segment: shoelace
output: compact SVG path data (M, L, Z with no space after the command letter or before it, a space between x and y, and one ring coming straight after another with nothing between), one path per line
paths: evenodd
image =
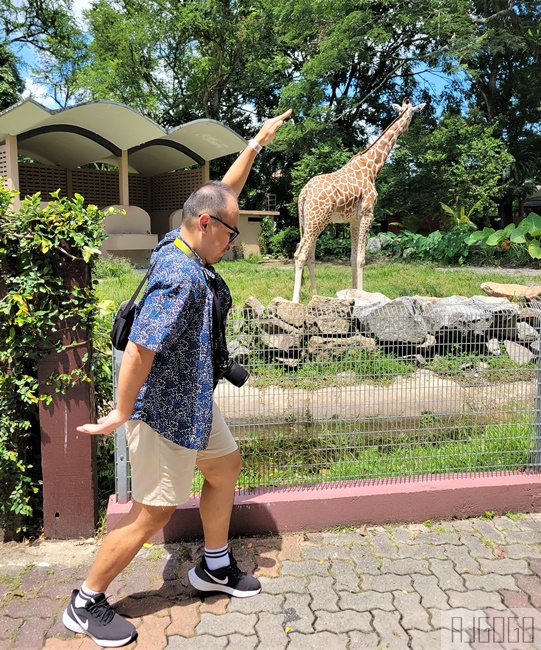
M240 577L245 574L239 569L236 561L232 554L230 552L230 565L231 571L235 578L238 578Z
M86 610L98 619L102 624L107 625L114 617L114 612L108 602L104 595L100 595L92 604L87 606Z

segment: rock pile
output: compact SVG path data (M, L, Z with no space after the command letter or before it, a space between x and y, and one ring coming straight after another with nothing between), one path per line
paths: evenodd
M482 289L488 294L471 297L455 296L440 298L408 296L391 300L383 294L352 290L339 291L336 298L316 296L305 306L276 296L266 308L254 297L248 299L243 308L243 318L233 320L233 334L230 338L229 349L231 357L240 363L247 363L249 353L258 348L265 357L294 370L305 357L327 358L352 349L361 349L374 353L380 349L411 360L420 365L437 354L475 350L483 354L500 355L505 352L517 363L528 363L539 356L540 346L541 304L534 301L541 297L541 287L527 287L483 282ZM520 295L522 302L512 302Z

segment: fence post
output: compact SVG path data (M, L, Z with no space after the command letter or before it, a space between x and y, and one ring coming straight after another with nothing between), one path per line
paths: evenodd
M127 503L129 495L128 456L128 450L125 425L121 425L115 432L115 469L116 497L117 503ZM112 360L113 368L113 402L116 409L118 396L118 377L123 355L123 352L113 348L113 356Z
M63 352L52 351L39 363L38 374L40 393L52 395L53 400L48 406L42 401L39 409L43 481L43 500L44 532L47 537L62 539L93 536L97 520L96 441L94 436L76 432L76 427L93 420L93 385L89 382L79 381L73 388L69 388L64 394L56 393L53 388L43 382L54 372L67 373L87 365L83 360L84 356L91 353L91 343L88 339L88 332L80 328L72 331L73 319L62 321L63 328L52 334L52 341L59 340L67 347ZM75 261L65 266L64 277L69 286L87 286L90 282L89 266L82 262Z
M535 452L533 464L533 468L538 471L541 469L541 348L537 351L537 398L535 402ZM538 327L539 335L538 343L541 347L541 316L540 318Z

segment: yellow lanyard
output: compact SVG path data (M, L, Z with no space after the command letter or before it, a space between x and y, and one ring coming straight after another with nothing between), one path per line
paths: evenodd
M178 237L174 240L174 242L175 246L185 254L185 255L191 259L195 259L195 254L191 248L182 240Z

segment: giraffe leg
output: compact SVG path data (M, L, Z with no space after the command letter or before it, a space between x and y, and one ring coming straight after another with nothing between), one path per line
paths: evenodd
M361 213L360 225L357 242L357 253L356 266L358 275L357 276L357 284L356 288L362 290L363 288L363 272L365 261L366 240L373 216L373 205L371 205L369 209Z
M311 288L312 296L316 295L317 291L316 287L315 270L315 246L312 250L307 263L308 265L310 276Z
M295 281L292 302L300 302L300 295L304 266L309 265L310 274L312 285L312 291L315 292L315 276L313 276L313 262L310 268L312 258L315 260L315 245L319 232L313 238L310 233L305 232L298 246L294 256L295 260Z
M360 224L358 218L352 218L350 227L351 243L351 256L352 282L352 289L362 289L362 269L359 268L358 259L359 234L360 230ZM360 275L360 281L358 280Z
M300 294L302 283L303 274L304 266L301 266L297 259L295 261L295 279L292 302L300 303Z

